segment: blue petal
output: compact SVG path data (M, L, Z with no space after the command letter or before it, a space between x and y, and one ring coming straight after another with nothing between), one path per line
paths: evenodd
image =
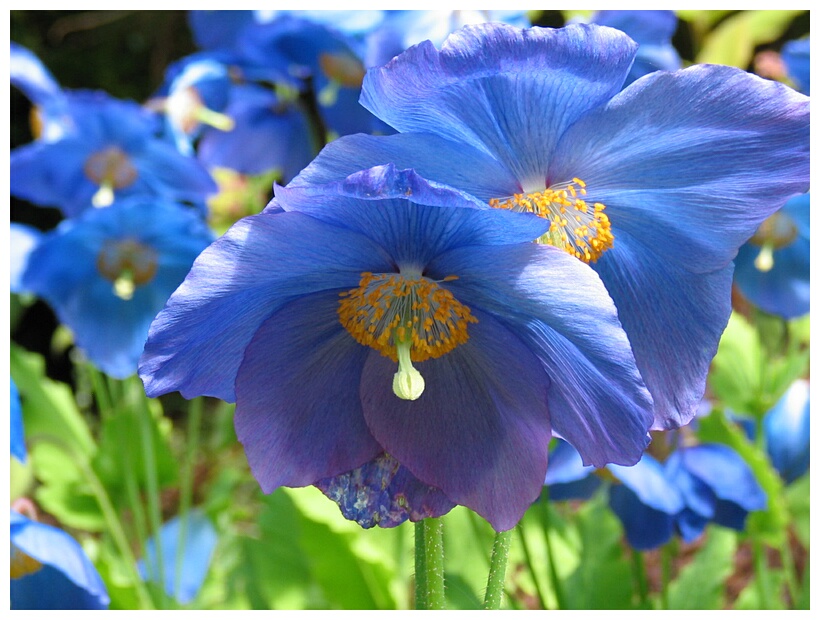
M139 171L138 182L120 192L124 195L142 193L142 186L148 187L151 194L177 200L194 202L218 191L217 185L202 164L195 159L181 155L172 144L156 140L146 142L141 151L133 153L133 163Z
M425 518L436 518L450 511L455 506L440 490L423 483L391 456L384 453L361 467L341 475L317 481L316 485L325 495L338 504L345 518L355 521L363 528L370 528L376 525L385 528L395 527L409 518L413 523Z
M674 517L665 511L657 510L642 502L633 490L625 486L615 485L610 488L610 507L622 523L627 540L633 548L642 551L647 551L665 544L672 536L674 532Z
M762 510L766 507L767 499L766 494L760 486L749 466L733 449L721 444L704 444L680 450L684 465L691 474L709 486L719 500L729 501L749 511Z
M675 11L667 10L603 10L597 12L593 18L594 23L603 26L608 26L622 31L640 45L651 44L658 45L669 42L677 29L678 21Z
M15 457L22 463L26 462L26 451L24 431L22 415L22 409L18 390L12 378L10 381L10 446L11 456Z
M150 396L178 390L187 398L202 395L215 396L231 402L235 400L234 382L247 345L262 322L290 299L316 291L357 287L363 271L379 272L392 271L391 262L380 248L358 233L325 224L300 213L255 215L241 220L199 256L187 277L152 324L139 371Z
M614 247L605 253L594 266L615 303L642 377L654 400L655 414L653 429L668 429L684 425L694 417L704 392L707 372L731 312L732 264L714 273L693 274L634 239L623 232L615 241Z
M36 228L15 222L10 222L10 290L14 293L21 293L25 292L22 282L22 278L28 263L29 256L33 250L41 241L43 234Z
M672 73L656 72L627 87L607 105L583 117L563 135L550 168L555 182L579 177L587 183L587 200L605 203L616 246L623 231L661 256L693 273L706 273L725 267L762 221L795 194L809 190L809 99L789 88L730 67L703 65Z
M691 509L687 508L677 515L675 522L676 528L683 540L688 543L694 541L701 535L708 524L711 517L704 517Z
M684 508L683 500L678 491L673 484L666 476L662 467L651 455L645 453L639 462L633 466L627 467L616 465L609 465L608 468L611 473L636 495L640 502L653 509L670 515L674 515Z
M810 456L810 414L809 385L807 381L799 380L792 384L785 394L763 419L763 427L766 440L766 448L773 465L787 483L791 483L808 471Z
M807 36L807 38L791 41L785 44L780 52L783 60L786 65L788 75L792 79L799 90L806 95L810 95L810 40Z
M636 367L629 344L618 320L614 306L597 275L585 264L557 248L528 243L515 246L456 249L444 254L428 266L429 277L441 278L453 273L460 278L447 284L454 296L469 307L493 313L535 353L551 382L548 397L551 423L555 433L573 445L581 454L585 463L601 467L611 462L627 465L637 462L648 442L647 430L652 421L652 403Z
M411 133L388 136L372 136L360 134L342 137L328 144L289 186L327 183L340 180L360 170L391 163L398 169L412 168L422 177L458 188L466 189L474 196L484 201L521 192L521 187L517 179L499 162L485 153L468 145L451 141L432 134L418 134Z
M548 445L551 437L547 397L548 380L536 358L519 338L485 312L473 310L478 322L470 326L470 339L442 357L415 363L425 382L425 390L416 401L399 400L391 389L396 364L375 351L369 353L362 376L361 391L362 407L369 428L384 449L422 481L440 489L454 502L469 507L488 520L498 532L514 526L541 491L546 470Z
M591 109L604 103L620 89L634 57L636 44L620 31L597 26L576 24L557 30L538 28L523 30L501 24L485 24L466 27L449 37L439 52L429 41L409 49L384 67L370 70L364 80L361 103L378 117L402 132L414 131L434 133L455 141L467 143L496 157L525 184L542 185L557 140L566 128Z
M192 601L198 593L206 577L218 538L217 534L209 518L199 508L187 512L185 524L185 538L183 545L179 584L176 584L178 547L180 542L181 519L177 516L163 524L158 537L153 535L147 542L146 547L147 567L144 558L138 562L138 569L143 579L157 582L160 574L156 550L157 543L161 546L165 592L183 605Z
M10 45L10 78L11 84L22 90L28 99L37 106L47 105L51 102L62 97L61 88L53 76L34 53L11 40Z
M575 482L587 478L594 472L595 468L591 466L584 466L582 457L572 445L558 438L555 447L549 454L549 465L544 484L549 486L553 484Z
M331 183L321 186L275 187L276 199L271 203L290 211L299 211L336 225L346 227L368 236L383 247L399 265L424 267L432 258L451 248L469 245L496 245L531 241L545 232L550 223L534 215L487 208L486 204L469 195L444 185L424 180L412 170L399 170L391 164L359 172L338 183Z
M49 525L32 521L10 510L10 544L42 564L43 568L34 573L19 579L11 579L11 609L107 609L109 598L104 584L97 571L80 546L69 534Z
M298 297L272 315L256 330L246 349L236 380L236 407L235 422L237 437L244 447L252 472L265 493L269 493L281 486L300 487L355 469L383 451L366 427L359 395L359 385L365 360L370 350L356 342L340 323L337 312L339 305L339 289Z

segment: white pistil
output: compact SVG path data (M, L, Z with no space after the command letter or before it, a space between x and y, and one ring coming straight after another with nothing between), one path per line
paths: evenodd
M114 202L114 197L113 184L109 181L104 181L92 198L92 205L97 208L108 207Z
M425 387L425 383L421 374L414 368L410 356L411 342L399 342L396 347L399 367L398 371L394 374L393 383L393 390L396 396L405 400L415 400L419 398L423 392Z
M759 253L754 262L755 267L760 271L765 273L770 271L774 267L773 244L771 243L766 243L761 248Z

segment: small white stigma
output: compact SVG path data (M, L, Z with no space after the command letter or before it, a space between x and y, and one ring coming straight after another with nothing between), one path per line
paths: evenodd
M398 371L394 374L393 383L393 390L395 395L404 400L415 400L419 398L423 392L425 387L425 383L421 374L413 367L410 356L411 342L400 342L397 346L397 354L399 366Z
M112 184L108 182L104 182L92 198L92 205L96 208L109 207L114 201L114 193Z
M755 267L760 271L765 273L771 271L774 265L773 247L771 243L767 243L761 247L760 251L754 262Z

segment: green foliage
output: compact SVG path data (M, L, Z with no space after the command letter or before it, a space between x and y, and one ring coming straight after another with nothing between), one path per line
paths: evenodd
M706 543L698 552L692 562L683 568L677 578L670 583L668 593L669 608L679 610L714 609L723 609L725 597L725 582L733 570L735 553L737 546L737 537L735 533L724 528L713 526L706 532Z

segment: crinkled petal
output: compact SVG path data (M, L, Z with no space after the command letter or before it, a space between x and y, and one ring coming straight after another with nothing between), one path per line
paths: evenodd
M369 353L362 376L361 399L367 425L384 449L422 481L440 489L455 503L469 507L488 520L498 532L512 528L540 493L546 471L548 446L551 434L547 397L548 380L537 359L514 334L489 315L474 309L473 313L479 322L470 325L470 340L441 357L415 363L425 382L425 390L416 401L401 400L393 393L392 386L396 363L374 351Z
M358 171L375 166L391 163L398 169L412 168L422 177L469 191L472 195L484 201L522 191L520 184L514 175L495 159L482 151L465 144L454 142L433 134L407 133L388 136L373 136L361 134L341 137L325 146L319 154L299 175L289 186L320 184L341 180Z
M642 377L654 400L655 419L652 429L668 429L687 424L695 414L703 396L708 369L731 313L731 298L732 264L713 273L693 274L624 233L615 239L615 246L606 252L594 266L614 302Z
M32 521L11 510L10 542L12 546L44 566L39 570L17 579L11 578L10 591L11 609L107 609L110 600L105 586L97 571L77 541L65 532L49 525Z
M280 206L286 211L299 211L338 226L349 228L367 236L387 250L399 265L424 267L434 257L451 248L470 245L492 245L529 242L544 233L550 225L547 221L534 215L487 208L486 204L469 195L444 185L427 181L411 170L400 170L390 164L355 173L343 181L319 186L275 187L276 199L270 204Z
M413 522L426 518L435 518L447 513L455 506L441 491L420 481L405 467L388 454L382 454L355 470L336 476L318 481L315 485L330 499L337 503L344 517L357 523L364 528L370 528L376 525L385 528L395 527L408 519Z
M700 65L672 73L656 72L632 84L604 106L585 115L563 135L550 167L553 183L578 178L586 182L587 200L604 203L617 245L622 230L669 262L696 273L707 273L724 267L733 259L740 245L753 235L759 224L793 195L809 190L809 99L787 87L727 66Z
M483 24L463 28L449 37L438 52L430 41L414 46L383 67L370 70L365 77L361 100L363 105L400 132L413 131L435 133L449 139L469 144L496 157L524 183L542 184L557 140L569 125L591 109L604 103L620 89L634 57L637 45L621 32L604 27L576 24L560 29L533 28L524 30L501 24Z
M454 296L467 306L492 313L520 338L538 358L551 383L548 396L551 422L554 432L574 446L581 454L585 463L601 467L611 462L627 465L637 462L649 441L647 432L652 420L652 402L639 374L626 336L619 323L615 308L601 281L587 265L556 248L528 243L515 246L455 249L441 256L428 266L429 277L437 278L456 273L459 279L446 283Z
M352 231L328 225L300 213L282 213L253 216L241 220L199 256L185 280L171 297L152 325L140 365L140 373L150 397L178 389L187 398L202 395L215 396L231 402L235 401L234 382L248 344L262 322L288 301L296 297L323 290L357 287L363 271L383 272L392 270L390 258L369 239Z
M299 297L270 316L255 332L247 348L236 378L236 407L235 424L238 439L243 444L252 472L267 494L280 486L300 487L355 469L383 451L371 435L365 423L359 396L359 385L364 364L370 350L356 342L342 326L338 317L339 289Z

